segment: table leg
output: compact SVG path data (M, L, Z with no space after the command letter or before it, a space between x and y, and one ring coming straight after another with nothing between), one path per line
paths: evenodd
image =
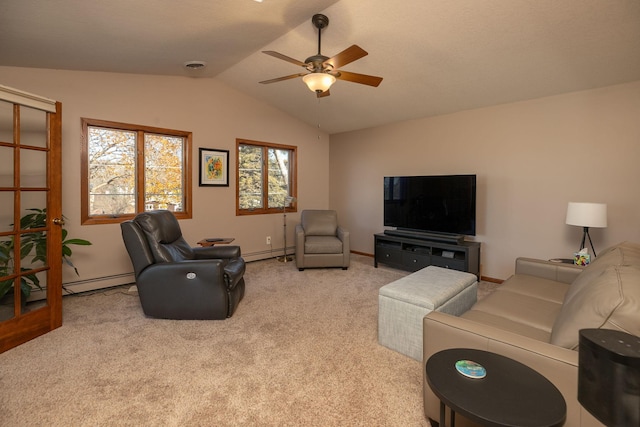
M446 412L445 405L441 400L440 403L440 422L439 427L446 427ZM455 411L452 409L450 409L450 427L455 427Z

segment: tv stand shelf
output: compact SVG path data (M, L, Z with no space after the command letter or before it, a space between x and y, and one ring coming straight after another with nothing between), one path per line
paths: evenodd
M410 271L416 271L431 265L463 271L472 273L479 277L480 271L480 243L464 241L458 244L454 243L446 243L419 238L394 236L382 233L374 234L374 266L378 268L378 262L397 268Z

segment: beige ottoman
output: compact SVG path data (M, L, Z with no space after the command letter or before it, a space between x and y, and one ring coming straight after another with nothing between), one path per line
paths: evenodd
M429 266L384 286L379 289L378 340L380 344L422 362L423 344L422 340L423 334L422 328L424 316L434 310L457 316L469 310L477 300L477 278L474 274L433 266Z

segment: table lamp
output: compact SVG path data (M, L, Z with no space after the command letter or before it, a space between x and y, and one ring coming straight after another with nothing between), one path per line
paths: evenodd
M603 228L607 228L607 204L600 203L568 202L568 205L566 217L566 224L583 227L583 235L579 251L585 248L585 241L587 237L591 246L594 258L597 256L589 233L589 227Z
M635 336L621 331L604 329L581 329L579 334L578 395L578 400L585 409L601 422L609 427L627 427L640 425L640 337Z

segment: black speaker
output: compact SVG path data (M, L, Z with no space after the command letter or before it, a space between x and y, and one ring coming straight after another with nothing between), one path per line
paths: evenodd
M640 426L640 338L620 331L601 329L582 329L579 334L578 402L596 418L608 427L621 427Z

